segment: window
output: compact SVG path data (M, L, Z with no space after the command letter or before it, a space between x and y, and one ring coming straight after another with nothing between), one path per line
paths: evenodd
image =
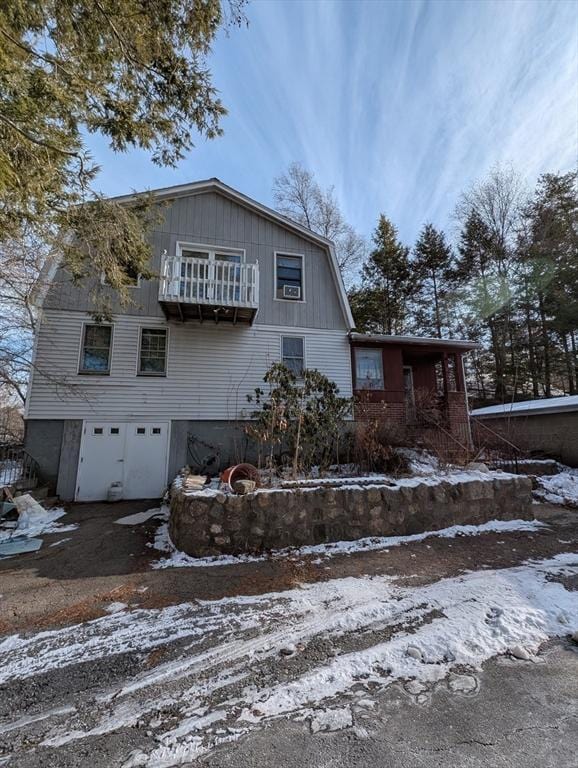
M113 435L118 435L120 434L120 430L119 427L111 427L110 430L110 434Z
M355 366L356 388L362 390L384 390L383 366L382 353L380 349L369 349L355 348Z
M137 427L136 430L136 434L139 435L145 435L146 433L146 428L144 427Z
M276 253L275 256L275 264L276 298L286 300L303 300L304 296L303 285L303 257Z
M304 361L304 337L282 336L282 360L284 365L297 377L301 377L305 368Z
M153 435L160 435L161 433L161 428L159 427L153 427L151 431Z
M103 428L101 427L95 427L93 430L93 434L96 435L102 435L103 433Z
M138 371L138 375L163 376L166 374L167 329L152 329L142 328L141 332Z
M79 373L85 374L106 375L110 374L111 343L112 339L112 326L108 325L88 324L84 326Z

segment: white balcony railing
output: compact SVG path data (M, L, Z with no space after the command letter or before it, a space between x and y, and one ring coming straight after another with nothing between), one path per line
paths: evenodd
M257 264L243 264L184 256L162 256L159 290L159 301L172 303L206 305L258 309L259 285L259 272Z

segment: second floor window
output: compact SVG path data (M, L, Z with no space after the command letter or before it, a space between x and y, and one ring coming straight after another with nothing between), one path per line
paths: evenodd
M164 376L166 372L167 334L167 329L152 329L142 328L141 332L139 358L138 371L139 375L160 376Z
M276 298L287 300L304 300L303 279L303 257L277 253L275 256L275 262Z
M110 373L111 346L112 338L112 325L85 324L84 328L79 373L87 374L106 375Z
M382 353L380 349L364 349L357 347L355 350L355 367L356 389L361 390L384 390L383 364Z

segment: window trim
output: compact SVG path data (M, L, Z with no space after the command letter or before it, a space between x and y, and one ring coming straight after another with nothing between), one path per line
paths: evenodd
M138 325L138 340L137 345L136 368L135 375L139 377L152 378L166 378L168 374L169 343L170 341L170 330L169 326L154 326L146 324L148 325ZM161 330L165 331L166 338L165 351L165 368L163 373L145 372L140 371L140 365L142 341L142 330Z
M175 247L175 253L178 258L182 257L182 250L194 250L208 253L209 257L207 261L211 263L215 263L215 255L218 253L237 255L241 255L241 264L246 264L246 249L242 248L232 248L227 246L211 245L177 240Z
M81 328L77 367L77 375L84 376L110 376L112 371L113 363L114 345L115 327L115 323L98 323L87 321L83 321ZM88 326L111 327L111 332L109 354L109 362L107 371L95 371L83 370L81 367L83 359L83 353L86 329Z
M306 340L306 336L297 334L290 334L292 333L284 334L286 333L280 335L280 362L284 365L283 342L284 338L297 338L302 340L303 344L303 371L307 370L307 361ZM298 380L303 380L303 375L297 377Z
M362 346L354 346L353 360L354 366L354 391L371 392L381 392L385 391L385 367L383 361L383 350L381 347L364 345ZM361 387L358 377L357 360L357 355L358 351L365 352L369 350L379 353L379 358L381 362L381 387L371 388Z
M305 271L305 254L303 253L292 252L285 250L274 250L274 257L273 282L273 300L293 304L306 304ZM284 256L300 258L301 260L301 298L297 299L281 298L277 296L277 262L278 256Z

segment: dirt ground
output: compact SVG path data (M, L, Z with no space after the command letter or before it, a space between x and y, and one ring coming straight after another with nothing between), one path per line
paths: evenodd
M228 684L210 694L212 709L218 710L222 696L237 696L235 677L226 678L229 664L240 662L230 651L227 632L244 648L246 643L253 684L262 689L272 682L291 681L327 662L337 653L371 646L410 626L368 626L367 631L326 637L323 625L296 657L258 655L275 630L275 610L283 611L282 600L265 609L255 626L236 631L242 611L252 612L251 605L219 606L220 598L281 593L308 582L325 582L351 576L389 575L400 587L418 587L483 569L508 569L526 561L578 550L578 511L542 504L534 506L536 517L549 525L534 531L515 531L446 538L436 536L384 550L326 557L296 555L244 564L154 570L151 564L162 555L151 547L159 520L133 526L115 525L116 519L159 505L154 501L73 505L59 523L79 525L76 530L47 535L41 551L0 561L0 636L16 633L27 636L35 649L26 662L33 666L25 676L11 676L0 688L0 765L18 768L137 768L132 753L156 749L155 732L178 725L187 714L189 690L215 683L223 673ZM576 768L578 648L568 637L546 643L534 660L490 659L481 670L467 672L476 690L457 694L446 679L416 696L398 682L381 691L368 688L359 705L348 703L354 726L335 733L314 733L306 721L279 719L233 743L214 733L216 748L199 760L212 768L301 765L308 768L366 768L370 765L392 768L441 767ZM128 604L115 625L119 638L115 653L91 653L95 643L107 643L106 626L95 632L87 620L105 615L112 602ZM146 625L145 612L134 611L142 623L124 620L135 608L175 607L166 629ZM158 645L122 644L122 631L133 633L140 627L150 642L150 631L161 633ZM556 577L569 591L578 589L577 577ZM38 631L72 626L76 628L51 638ZM425 605L423 622L435 616ZM66 661L62 668L57 660L62 652ZM266 633L260 620L270 622ZM214 623L221 614L227 621ZM43 659L53 659L45 669Z
M333 556L316 563L318 556L290 557L234 565L152 570L151 565L161 554L149 546L159 523L154 520L135 526L118 525L113 522L123 516L146 510L159 505L157 500L71 505L60 523L79 525L76 530L44 536L44 545L38 552L0 560L0 635L64 626L102 616L111 602L122 602L134 607L155 608L197 599L213 600L238 594L251 595L287 589L301 583L368 574L395 576L400 584L417 585L466 572L473 569L510 567L532 558L546 558L558 553L575 551L578 540L578 512L546 504L534 504L535 518L548 523L548 527L532 533L517 531L447 539L435 537L382 551Z

